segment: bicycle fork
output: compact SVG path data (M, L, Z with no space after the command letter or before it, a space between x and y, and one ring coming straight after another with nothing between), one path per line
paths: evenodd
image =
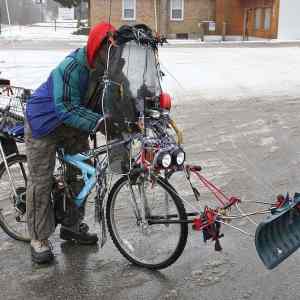
M131 195L130 200L131 200L130 203L132 208L137 221L137 225L138 225L142 222L142 218L141 211L138 205L135 193L131 184L129 182L130 197Z
M151 211L149 205L147 196L145 192L145 186L144 188L145 181L138 183L138 194L141 205L143 207L144 211L144 217L138 202L135 193L131 184L129 184L130 194L131 195L130 200L131 205L135 216L137 221L137 225L141 224L145 225L145 221L150 219L151 217Z

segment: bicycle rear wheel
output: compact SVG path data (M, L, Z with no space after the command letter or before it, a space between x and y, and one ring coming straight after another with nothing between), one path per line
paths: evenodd
M124 176L115 183L108 198L106 215L108 226L113 242L123 256L133 263L139 266L151 269L160 269L168 267L176 261L182 253L186 245L188 232L188 224L183 222L174 223L177 221L185 221L187 218L184 206L180 199L176 194L174 189L162 178L152 178L151 180L140 177L134 182L130 182L128 177Z
M30 240L29 234L27 229L26 214L26 191L28 170L27 168L26 155L15 155L7 159L7 163L16 189L17 197L14 194L4 162L0 163L0 227L11 237L17 240L29 242Z

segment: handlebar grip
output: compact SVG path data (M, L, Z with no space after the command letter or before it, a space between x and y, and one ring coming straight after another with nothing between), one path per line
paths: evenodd
M202 169L202 167L197 165L186 165L186 168L189 170L196 172L200 172Z
M97 123L95 127L92 131L91 134L94 135L96 134L99 129L102 125L104 121L104 117L100 118L97 122Z

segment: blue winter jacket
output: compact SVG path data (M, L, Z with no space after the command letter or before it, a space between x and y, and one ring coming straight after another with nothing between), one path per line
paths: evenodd
M26 113L27 119L31 128L33 138L39 138L48 135L56 128L63 123L70 126L75 127L84 131L90 132L95 128L97 121L101 116L84 107L85 96L88 88L89 76L90 69L87 62L86 47L78 49L67 56L51 73L47 81L40 86L33 94L30 98L27 103Z

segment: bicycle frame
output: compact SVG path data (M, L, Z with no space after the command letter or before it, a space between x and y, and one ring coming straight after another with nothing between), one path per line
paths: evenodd
M123 141L118 141L116 142L112 142L111 144L103 145L94 149L89 152L85 153L80 153L73 155L68 154L64 154L63 148L58 150L59 158L65 163L72 165L80 170L83 177L84 185L79 194L75 197L74 202L77 207L81 207L84 203L86 198L95 186L97 182L97 167L92 165L86 162L94 158L105 155L108 156L107 151L124 143ZM101 172L106 170L105 167Z
M84 182L84 186L77 196L75 197L74 202L75 203L77 207L81 207L83 205L86 198L93 188L95 187L96 183L96 168L85 162L86 161L92 158L92 156L89 156L84 154L80 154L70 155L66 154L62 156L64 162L76 167L80 170L83 177Z

